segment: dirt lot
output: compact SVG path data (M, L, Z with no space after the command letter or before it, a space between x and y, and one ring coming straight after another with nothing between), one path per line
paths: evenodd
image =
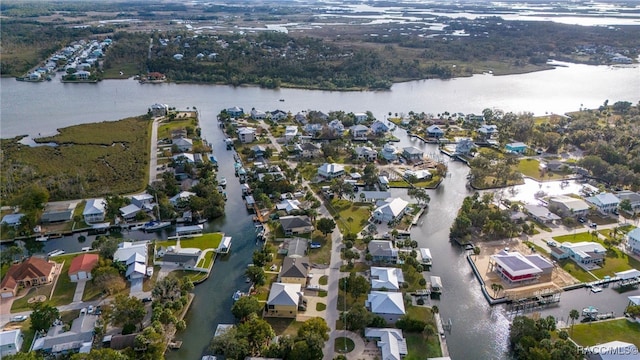
M520 298L542 291L557 291L563 287L580 282L559 267L555 267L550 275L542 276L537 283L518 286L519 285L511 285L501 279L499 275L492 271L489 264L490 256L499 252L508 246L510 251L517 251L524 255L529 255L533 253L527 246L519 242L514 241L507 244L503 242L489 244L485 243L477 244L481 249L480 255L472 257L478 270L484 281L489 295L495 298L509 297ZM504 290L501 290L496 293L491 289L493 283L502 285Z

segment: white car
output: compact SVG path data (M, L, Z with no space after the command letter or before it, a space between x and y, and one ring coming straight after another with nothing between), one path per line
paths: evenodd
M547 241L547 245L550 247L557 247L558 244L554 241Z
M89 305L87 309L87 313L89 314L93 314L94 310L94 306L93 305Z
M19 315L11 317L10 321L13 322L20 322L24 321L28 319L28 316L24 315Z
M592 286L591 288L591 292L596 293L602 292L604 290L600 287L596 286Z

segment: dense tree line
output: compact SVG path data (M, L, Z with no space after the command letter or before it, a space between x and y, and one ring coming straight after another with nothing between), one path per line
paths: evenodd
M525 316L516 316L510 326L510 331L509 338L510 348L515 359L522 360L537 360L541 359L558 360L577 360L583 358L574 343L568 340L568 335L566 331L559 331L559 339L554 341L551 336L551 332L556 330L556 325L555 320L552 316L535 320Z
M489 240L511 237L519 234L523 230L511 221L508 211L500 210L497 206L492 203L493 197L492 193L486 193L481 196L477 192L472 196L466 197L450 230L450 239L458 239L462 243L470 241L472 236L476 239L491 239Z

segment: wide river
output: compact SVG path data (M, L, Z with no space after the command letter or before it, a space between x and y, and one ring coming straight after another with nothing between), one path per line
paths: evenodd
M288 89L269 90L251 87L174 84L141 85L132 80L104 81L98 84L63 84L56 80L45 83L24 83L9 79L0 79L1 120L0 129L2 138L26 134L34 136L53 134L57 128L76 124L116 119L145 113L151 104L158 102L179 108L196 107L200 113L203 136L212 143L221 163L220 173L229 179L226 216L207 225L207 231L223 231L234 238L231 254L215 263L211 278L195 288L196 298L188 315L188 329L178 336L185 342L180 351L168 353L170 359L198 359L205 350L218 323L233 323L231 294L237 289L246 288L243 273L256 246L252 222L241 201L239 186L233 175L232 154L224 149L221 132L216 126L215 116L221 109L236 105L249 109L273 110L278 108L295 113L306 109L353 111L371 111L381 120L389 113L407 113L411 111L433 113L448 112L479 113L485 108L497 108L513 112L529 111L539 115L547 113L562 113L582 107L595 108L607 100L611 103L622 100L636 103L640 98L640 73L637 67L619 67L570 65L547 71L520 75L500 76L482 75L461 79L416 81L394 85L389 92L335 92ZM412 236L422 246L431 248L434 258L432 274L442 276L445 291L441 301L434 301L439 307L444 320L452 319L453 327L447 338L452 359L507 359L508 319L501 307L491 307L484 301L478 284L460 250L448 242L448 230L463 199L468 194L465 186L467 167L457 162L449 162L450 175L437 190L430 191L431 199L430 209L419 226L412 229ZM625 298L606 291L591 298L589 304L620 313ZM562 305L551 313L561 319L572 308L581 308L573 302L586 300L583 291L565 293ZM56 248L78 250L83 245L72 239L49 241L45 250ZM437 154L435 147L408 140L402 130L397 130L401 146L414 145L424 148L427 154Z

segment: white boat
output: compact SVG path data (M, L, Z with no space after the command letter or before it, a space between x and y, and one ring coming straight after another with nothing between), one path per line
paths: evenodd
M153 221L146 223L143 228L144 232L150 231L154 231L162 229L171 226L171 222L159 221Z
M61 255L65 253L65 251L57 249L52 251L47 254L50 257L52 257Z
M42 235L37 237L36 236L35 241L40 242L45 242L49 240L48 236L44 235Z
M246 295L246 294L239 290L238 290L233 294L232 299L235 301L239 300L242 297Z
M227 185L227 181L225 177L221 177L221 179L219 181L219 185L223 187L225 187Z
M211 355L206 355L202 356L201 360L216 360L216 357Z
M600 287L595 285L591 287L591 292L596 293L602 292L604 290Z

